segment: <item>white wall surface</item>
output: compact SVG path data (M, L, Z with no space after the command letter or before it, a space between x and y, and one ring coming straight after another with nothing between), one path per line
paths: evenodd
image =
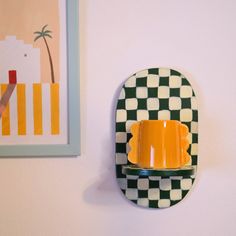
M236 26L236 0L200 0L196 1L190 0L80 0L80 38L81 98L82 155L77 158L9 158L0 160L0 236L95 236L157 235L230 236L236 235L235 219L236 215L236 124ZM162 210L148 210L137 207L127 201L122 195L116 183L114 168L114 110L119 89L126 78L136 71L154 66L172 67L184 73L192 83L198 97L200 112L199 117L200 123L199 168L196 182L192 190L182 202L171 208Z

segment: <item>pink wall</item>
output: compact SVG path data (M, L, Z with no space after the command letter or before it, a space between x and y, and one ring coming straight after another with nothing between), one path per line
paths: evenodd
M236 155L236 111L235 107L236 95L236 80L235 76L236 60L236 2L228 0L191 1L185 0L174 1L146 0L80 0L80 52L82 116L82 156L77 158L0 159L0 236L23 236L27 235L42 236L86 236L167 235L217 236L226 235L236 235L235 219L236 215L235 201L236 197ZM175 68L186 74L192 83L198 97L200 112L200 122L199 169L197 179L193 189L183 201L174 207L163 210L147 210L136 207L128 202L122 195L115 181L114 164L114 108L118 91L123 81L135 71L154 66L163 66Z

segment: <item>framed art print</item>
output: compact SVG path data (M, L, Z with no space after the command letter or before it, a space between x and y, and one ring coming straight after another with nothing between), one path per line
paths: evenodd
M0 0L0 156L75 156L80 154L79 96L78 41L78 0L6 0Z

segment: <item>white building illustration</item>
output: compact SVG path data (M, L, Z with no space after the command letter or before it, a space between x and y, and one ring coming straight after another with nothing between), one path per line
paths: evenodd
M35 48L30 44L25 44L23 40L19 40L14 36L7 36L4 40L0 41L0 83L9 83L8 76L8 70L17 70L17 83L23 83L27 84L36 83L40 83L40 48Z
M67 121L66 110L67 112L66 102L61 107L61 101L67 101L65 97L61 97L61 88L58 83L41 83L40 64L40 48L35 48L29 44L25 44L23 40L19 40L14 36L7 36L4 40L0 40L0 99L3 95L3 89L6 84L9 84L9 71L16 71L17 77L17 84L8 102L8 107L7 116L5 113L5 118L1 117L0 122L0 145L43 144L67 144ZM55 127L54 123L57 127L53 131L52 127Z

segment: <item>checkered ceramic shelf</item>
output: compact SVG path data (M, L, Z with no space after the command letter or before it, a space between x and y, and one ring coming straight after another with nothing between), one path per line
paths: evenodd
M121 90L117 104L116 115L116 173L118 182L121 189L125 196L131 201L140 206L151 208L165 208L174 205L182 200L191 188L194 181L197 164L198 127L198 114L196 98L193 90L190 84L184 75L175 70L164 68L153 68L138 72L130 77L125 83ZM129 147L128 142L131 137L130 126L135 122L142 120L177 120L188 126L189 130L189 134L188 138L190 145L188 151L191 157L191 161L186 168L175 170L171 170L165 173L159 170L154 171L151 169L141 169L131 165L128 161L127 155L129 151Z

